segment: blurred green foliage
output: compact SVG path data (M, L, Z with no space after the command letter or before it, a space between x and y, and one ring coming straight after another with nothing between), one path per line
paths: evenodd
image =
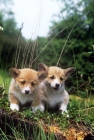
M93 18L94 12L94 0L80 0L75 2L74 0L67 0L65 1L59 0L61 3L61 10L58 17L59 21L52 21L52 26L50 27L50 31L47 39L45 38L39 38L39 52L43 49L44 45L45 44L41 41L46 42L45 46L45 48L40 55L39 59L38 60L47 64L48 66L53 65L57 65L63 68L66 68L72 66L76 67L76 74L71 78L75 80L71 81L73 82L73 87L70 87L71 84L69 82L68 84L70 88L70 92L74 92L76 91L72 89L74 88L79 89L81 93L81 91L83 91L82 93L86 95L88 91L89 93L94 91L94 43L94 16ZM46 45L48 41L48 43L47 47Z
M10 5L12 6L12 1L10 0L2 0L0 3L0 25L3 29L4 30L0 30L0 68L7 69L11 67L13 64L14 66L14 61L15 53L17 48L17 44L19 36L19 34L21 38L22 37L24 39L20 31L21 29L20 30L17 26L16 20L15 22L14 13L10 10L10 8L11 10ZM22 43L19 44L19 45L20 46ZM7 9L6 7L7 4Z

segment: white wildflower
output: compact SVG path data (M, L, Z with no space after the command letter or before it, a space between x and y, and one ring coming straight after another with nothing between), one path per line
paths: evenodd
M0 30L3 30L3 27L0 26Z
M94 45L91 45L93 48L94 51Z

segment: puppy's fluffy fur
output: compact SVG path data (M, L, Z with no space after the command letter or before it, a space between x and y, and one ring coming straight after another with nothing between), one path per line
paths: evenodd
M9 96L10 106L11 110L15 110L19 111L20 107L20 104L24 105L25 104L28 102L32 102L32 109L36 110L39 109L40 109L41 111L42 107L38 106L40 104L39 95L37 91L37 87L40 82L45 78L46 78L47 74L47 72L46 71L42 71L38 72L32 69L27 68L21 69L11 68L9 71L12 77L12 80L10 84L9 91Z
M45 109L45 107L52 109L57 107L58 105L59 111L60 109L63 115L64 110L67 114L67 106L69 102L69 97L68 93L65 89L65 82L68 77L76 70L74 69L76 68L72 67L66 69L62 69L58 67L54 66L49 67L41 63L39 64L39 68L40 72L44 67L45 71L48 71L48 76L40 83L38 87L39 88L38 92L39 91L41 95L41 105L42 109L40 110L44 111Z

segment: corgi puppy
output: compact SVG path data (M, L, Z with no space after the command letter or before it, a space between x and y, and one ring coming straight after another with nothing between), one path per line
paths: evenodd
M68 93L65 89L65 82L70 75L76 70L74 69L76 68L72 67L65 69L63 69L59 67L53 66L49 67L42 63L40 63L39 66L39 71L41 71L43 69L48 72L48 76L40 83L38 87L41 95L41 105L42 109L40 110L44 111L45 109L45 107L49 109L52 109L58 107L58 109L61 111L62 115L64 111L65 112L67 113L67 106L69 102L69 97Z
M26 68L22 69L13 68L9 69L9 70L11 77L12 75L12 80L10 84L9 91L9 98L10 106L11 110L15 110L19 111L20 107L20 105L23 105L29 102L33 102L32 104L32 108L36 109L34 110L40 109L41 111L40 106L37 105L41 102L39 100L39 95L37 93L37 87L40 82L45 78L46 78L47 74L47 71L42 71L38 72L32 69ZM36 107L37 106L37 109Z

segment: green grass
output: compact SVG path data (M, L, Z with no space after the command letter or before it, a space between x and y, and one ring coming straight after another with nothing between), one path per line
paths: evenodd
M55 138L53 132L51 133L47 136L45 135L44 126L49 129L49 126L55 126L59 128L60 130L64 131L70 127L70 126L75 127L75 125L74 125L75 123L77 128L77 124L84 124L86 130L94 131L94 97L91 93L89 96L88 94L88 98L82 98L74 95L70 95L70 104L69 102L68 108L69 118L66 117L66 114L63 115L59 112L51 113L47 111L46 111L43 113L42 114L39 110L35 113L32 112L30 108L24 108L19 112L14 112L15 116L16 117L21 118L19 119L27 121L31 123L31 122L40 126L40 131L35 130L35 127L32 134L34 139L41 140L46 140L48 136L48 139L50 140L54 140ZM8 89L11 77L10 79L8 72L1 70L0 71L0 108L4 109L9 115L12 115L14 113L10 110L9 106L8 95ZM14 135L15 140L21 139L25 140L26 139L23 133L16 130L15 127L11 126L10 127ZM6 136L5 132L3 132L0 128L0 140L8 140L8 136ZM27 134L29 138L28 130L27 133ZM39 121L40 123L42 125L39 125ZM8 125L10 125L9 123Z
M8 139L15 140L13 139L18 140L30 140L30 138L34 140L47 140L47 139L51 140L55 140L55 137L53 133L51 133L48 135L46 135L43 128L41 126L40 129L37 129L37 127L35 128L34 126L33 131L31 135L29 134L30 132L29 133L27 129L27 133L26 136L24 135L23 130L21 127L22 131L22 133L20 129L20 132L15 129L17 128L11 128L13 127L10 128L13 134L13 136L11 135L7 135L4 133L5 132L0 129L0 140L10 140Z
M8 91L8 90L11 78L8 72L8 71L0 69L0 86L3 86L5 89L7 93Z

